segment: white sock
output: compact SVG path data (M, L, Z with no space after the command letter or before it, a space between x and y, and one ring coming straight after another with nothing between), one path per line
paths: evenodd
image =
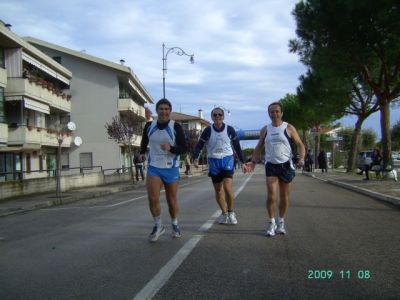
M158 216L153 218L154 220L155 226L159 228L159 226L160 228L162 224L161 219L161 218L162 217Z
M275 224L275 218L271 218L269 222L273 224Z
M284 218L278 217L278 223L283 223L284 222Z
M174 225L178 225L178 219L176 218L172 218L171 220L171 224Z

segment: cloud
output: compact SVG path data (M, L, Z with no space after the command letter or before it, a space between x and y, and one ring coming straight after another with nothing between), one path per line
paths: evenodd
M287 93L294 93L298 84L298 77L305 71L296 56L288 52L288 40L294 37L294 21L291 13L297 1L261 0L234 0L230 1L198 0L110 1L71 0L61 8L59 1L41 0L32 1L12 0L2 0L0 7L5 22L13 23L13 31L22 36L31 36L78 51L85 49L86 53L118 63L122 57L139 78L155 100L162 96L162 42L168 47L180 47L190 54L195 53L195 64L191 65L185 55L181 57L173 53L168 54L166 81L167 97L172 99L175 108L179 107L183 112L196 115L199 108L210 111L214 105L222 105L233 111L229 121L242 128L255 128L265 124L265 107L268 102L281 98Z

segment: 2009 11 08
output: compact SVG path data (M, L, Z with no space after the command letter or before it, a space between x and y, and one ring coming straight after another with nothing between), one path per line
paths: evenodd
M335 274L335 272L331 270L324 270L310 269L312 270L308 270L308 274L307 279L312 280L319 280L332 279L336 277L340 279L348 279L352 278L352 271L348 270L341 270L336 273L338 274ZM356 279L364 280L368 280L371 279L371 272L368 270L357 270L356 273Z

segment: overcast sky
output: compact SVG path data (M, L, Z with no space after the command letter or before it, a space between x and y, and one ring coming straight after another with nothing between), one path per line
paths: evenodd
M156 102L162 97L162 42L168 47L180 47L188 53L195 55L195 64L189 64L189 58L171 53L167 56L168 70L166 77L166 97L172 102L174 111L196 115L199 108L204 110L207 120L214 105L225 107L231 111L231 116L226 117L225 122L242 129L258 129L268 122L266 108L268 104L283 97L288 93L295 93L299 82L298 77L305 72L305 68L298 60L298 56L288 52L288 40L295 37L295 23L292 13L296 0L185 0L147 0L97 1L79 0L60 1L54 0L0 0L0 17L4 22L12 24L12 30L20 36L30 36L78 51L84 50L89 54L118 63L123 58L126 66L130 66ZM368 119L364 127L378 129L379 125L379 115L377 114ZM392 113L392 124L399 120L400 110L396 109ZM353 126L354 120L346 117L341 123Z

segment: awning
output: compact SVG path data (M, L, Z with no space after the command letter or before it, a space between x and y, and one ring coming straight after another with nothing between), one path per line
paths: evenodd
M50 109L49 105L33 100L29 99L24 97L24 104L25 108L26 108L41 112L46 114L50 114Z
M48 67L44 64L35 59L27 54L23 52L22 55L22 59L29 63L30 64L35 66L53 77L60 80L68 85L70 85L70 81L67 78L53 70Z

